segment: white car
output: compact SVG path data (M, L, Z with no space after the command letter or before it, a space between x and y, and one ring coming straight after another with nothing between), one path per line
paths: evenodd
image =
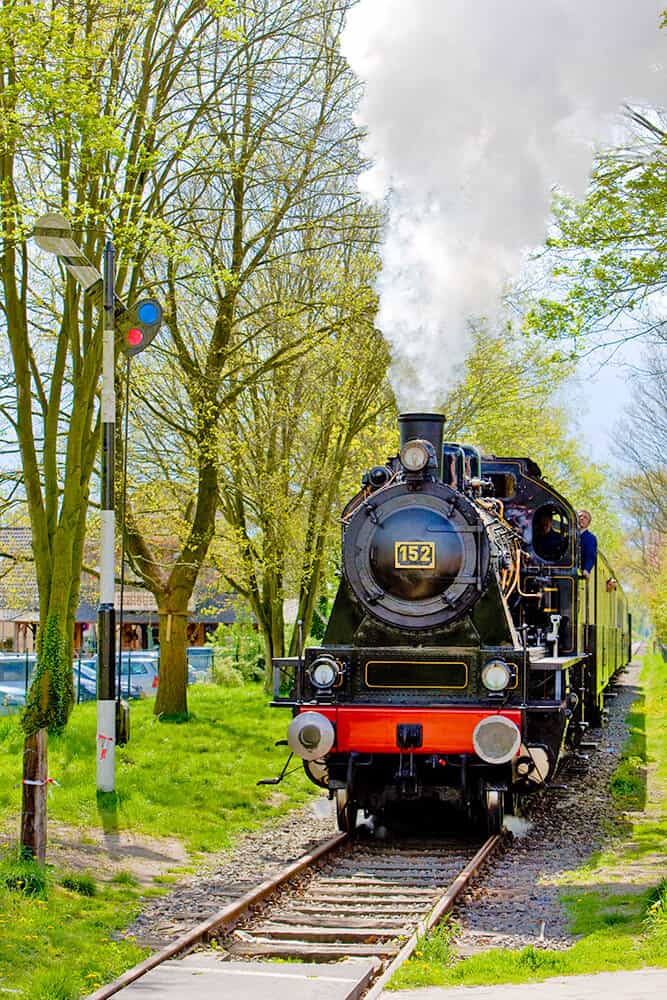
M136 686L144 695L149 696L155 694L158 684L158 659L156 655L148 651L124 651L121 657L121 696L128 697L128 683L130 687L130 696L132 696L132 689ZM85 665L97 670L97 656L80 661ZM117 677L117 657L115 663L115 673Z

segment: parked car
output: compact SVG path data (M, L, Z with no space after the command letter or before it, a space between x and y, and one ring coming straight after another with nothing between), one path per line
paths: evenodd
M85 660L75 660L73 667L75 697L77 702L96 700L97 694L97 672L96 663L91 664L90 658ZM123 689L121 693L124 698L136 699L142 696L142 688L132 678L128 696L127 679L123 676Z
M133 687L138 688L139 692L145 695L154 694L158 684L158 657L151 651L124 651L121 657L121 680L122 688L121 693L123 697L128 697L128 683L130 696L133 697ZM96 680L97 672L97 655L81 660L82 667L86 667L92 671ZM78 659L74 664L75 672L79 663ZM117 676L117 660L115 661L115 670Z
M0 686L0 715L16 714L21 708L25 706L26 700L25 692L22 688L7 684L2 683Z
M27 674L29 684L35 668L36 658L34 654L0 653L0 683L14 683L21 684L25 688Z
M188 683L194 683L201 680L210 675L213 667L214 657L214 649L210 646L199 646L195 647L188 647L187 651L188 665Z
M96 678L93 681L89 676L82 674L79 678L75 667L74 674L74 685L75 699L77 703L92 701L96 700L97 695Z

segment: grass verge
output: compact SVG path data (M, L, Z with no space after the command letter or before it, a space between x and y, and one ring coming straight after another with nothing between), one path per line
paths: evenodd
M259 778L275 775L284 761L284 751L274 748L275 740L284 737L288 716L270 709L259 684L233 689L201 685L188 690L191 713L188 723L160 722L152 715L152 702L139 702L132 705L132 734L130 743L117 751L117 792L110 796L96 797L95 782L96 705L87 703L76 707L64 735L49 740L49 773L60 782L48 800L49 820L68 825L67 834L84 846L97 843L101 835L126 830L152 838L177 838L195 855L227 848L244 832L255 829L305 801L315 790L300 770L279 787L255 785ZM137 961L146 953L131 940L110 937L129 925L140 908L140 892L144 896L164 891L174 876L167 873L157 876L148 890L142 888L132 872L75 872L49 865L42 868L19 858L14 847L0 852L0 995L15 996L20 1000L78 1000ZM15 836L19 827L22 734L15 716L0 718L0 830ZM152 846L159 852L159 839Z
M114 931L120 931L132 918L138 910L137 890L121 885L96 886L91 876L78 886L76 877L20 860L13 850L0 864L0 994L34 1000L74 1000L89 993L141 959L145 952L130 940L110 940L109 935Z
M95 792L95 755L96 705L92 703L76 706L64 735L49 739L49 774L59 782L48 802L49 818L80 828L103 828L106 833L125 829L155 837L177 836L191 852L213 852L229 846L234 837L303 802L314 787L307 782L300 767L298 773L277 787L255 785L258 779L276 774L282 765L285 751L274 747L275 740L284 737L289 718L286 713L270 709L260 685L229 689L211 685L196 685L189 688L190 716L188 723L159 721L152 713L152 701L132 703L131 741L116 751L116 794L97 798ZM18 814L19 806L23 736L16 716L0 718L0 822Z
M517 951L492 949L457 962L452 951L453 928L445 922L422 940L412 959L393 976L388 989L446 985L482 985L529 982L557 975L570 975L640 968L644 966L667 966L667 879L643 890L637 883L637 872L645 874L649 860L664 853L667 839L667 666L658 655L647 655L642 673L644 697L635 702L627 718L629 734L621 759L611 781L611 792L619 808L619 824L609 848L593 857L587 865L563 878L566 887L562 896L570 916L572 934L582 936L568 951L557 951L530 947Z

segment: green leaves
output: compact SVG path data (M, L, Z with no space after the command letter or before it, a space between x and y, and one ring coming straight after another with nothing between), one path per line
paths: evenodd
M31 735L46 727L52 735L62 732L65 726L73 703L72 672L71 658L68 654L69 645L66 641L59 619L55 614L50 614L38 640L38 652L37 665L32 684L29 690L25 709L22 718L22 726L26 735Z
M656 317L664 311L660 297L667 284L667 130L663 116L651 111L650 119L632 111L628 115L633 132L629 144L609 151L598 157L586 198L579 203L562 194L555 195L553 207L558 231L547 243L547 253L541 258L550 266L547 278L549 294L534 301L526 313L525 328L526 333L541 333L553 339L571 338L578 347L587 338L603 342L652 328Z

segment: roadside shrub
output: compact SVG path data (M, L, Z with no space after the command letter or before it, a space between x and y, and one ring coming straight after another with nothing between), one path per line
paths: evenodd
M643 800L645 778L642 760L636 756L622 758L610 781L610 787L613 797L622 808L641 808Z
M420 938L414 953L415 958L424 962L440 963L445 965L452 960L451 941L458 929L457 925L445 920Z
M96 895L97 889L96 883L90 874L86 873L82 874L76 873L72 873L64 876L61 880L61 884L64 888L77 893L83 896L90 897Z
M48 876L45 867L40 865L31 858L27 857L18 850L7 856L0 865L0 885L11 891L20 893L30 897L45 899L47 895L48 885Z
M667 879L664 879L649 893L645 910L645 924L648 931L667 935Z
M265 675L265 664L261 637L254 623L243 616L242 611L236 621L231 626L219 625L211 638L214 649L213 679L217 683L228 686L239 686L248 682L261 682Z
M519 966L537 972L541 972L557 970L560 962L560 956L556 953L550 951L538 949L531 945L522 950L519 954L518 961Z
M234 666L231 658L224 655L220 655L216 650L212 671L212 676L214 683L227 687L238 687L243 686L245 682L242 673Z
M136 886L140 884L138 879L129 871L120 871L115 874L111 880L112 883L117 885Z
M59 965L37 973L30 988L29 1000L78 1000L80 994L76 974L64 965ZM27 1000L29 995L24 994Z

